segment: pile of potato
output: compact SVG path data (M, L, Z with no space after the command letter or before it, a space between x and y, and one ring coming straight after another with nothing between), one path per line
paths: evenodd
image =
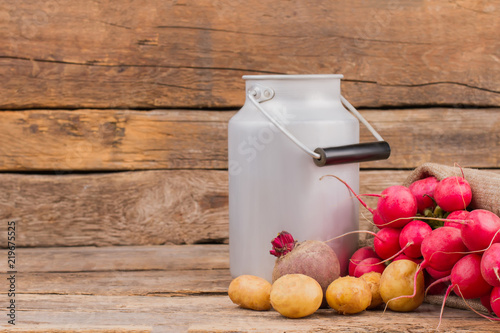
M333 308L337 313L346 315L359 313L367 309L375 309L385 302L390 309L396 311L412 311L422 304L424 297L424 279L421 272L417 280L417 294L413 297L394 298L404 295L412 295L414 291L414 276L417 270L417 264L409 260L400 260L390 263L382 274L375 272L370 272L358 278L350 276L340 277L331 282L325 293L319 283L314 279L304 274L286 274L275 280L272 284L263 278L250 275L243 275L234 279L229 286L228 293L231 300L236 304L243 308L261 311L273 308L282 315L289 318L299 318L308 316L316 312L322 305L325 297L329 307Z

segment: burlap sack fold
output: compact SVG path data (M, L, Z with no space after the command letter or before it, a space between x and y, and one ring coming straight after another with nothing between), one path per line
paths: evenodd
M425 163L413 170L402 185L408 186L413 182L430 176L434 176L439 180L451 176L462 176L462 169L465 178L470 184L472 191L472 201L470 205L470 209L486 209L500 216L500 174L481 170L466 168L461 169L459 166L448 166L432 163ZM446 306L463 309L469 309L466 303L459 297L450 295L446 302ZM467 303L476 310L483 312L487 312L486 308L481 303L479 299L467 300ZM437 304L441 305L443 301L443 296L437 296L435 295L426 297L426 302L433 304Z

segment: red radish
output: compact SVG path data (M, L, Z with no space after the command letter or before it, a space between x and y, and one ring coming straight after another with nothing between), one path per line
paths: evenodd
M447 217L445 223L444 221L444 226L454 227L460 229L462 225L466 223L469 212L465 210L458 210L450 213Z
M399 236L401 232L401 229L387 227L378 231L376 236L374 239L374 248L376 253L379 257L383 259L387 259L397 254L401 249L399 242Z
M491 293L488 294L484 295L480 298L480 300L482 305L487 309L489 313L492 313L491 301L490 299L491 297Z
M474 253L473 254L469 254L460 259L454 266L451 273L451 285L457 295L467 299L478 298L484 295L489 294L492 288L482 276L480 268L481 260L481 256ZM452 286L458 287L456 289Z
M387 188L382 192L377 204L377 210L386 226L394 228L402 228L411 221L417 212L417 201L416 199L407 187L396 185Z
M349 264L349 274L350 276L354 276L354 272L358 264L363 260L369 258L378 258L377 254L375 252L372 247L368 246L367 246L360 248L354 252L354 253L351 257Z
M385 222L379 214L377 209L375 209L372 211L373 217L373 223L380 229L381 229L387 226Z
M439 181L438 181L436 177L431 176L423 179L418 180L414 182L408 187L411 192L415 197L417 201L418 211L419 213L423 214L425 209L429 208L434 210L435 204L433 198L435 189Z
M409 223L403 227L399 236L399 242L400 248L404 248L403 253L412 258L419 258L422 256L421 249L421 244L424 238L432 232L432 228L426 223L422 221L418 220L414 220ZM412 244L410 245L405 248L406 244Z
M433 295L441 295L445 293L448 287L447 283L441 282L435 283L437 279L433 278L430 274L424 274L425 283L426 289L426 294Z
M434 192L434 198L439 207L448 212L452 212L458 210L464 210L470 204L472 197L472 192L469 183L462 177L452 176L454 177L448 177L443 179L438 183Z
M441 227L433 230L423 241L421 247L422 254L424 258L424 262L421 265L425 267L429 266L434 269L441 271L444 271L452 269L456 262L463 257L468 248L463 244L460 230L452 227Z
M416 264L420 264L421 263L423 259L421 258L412 258L407 256L406 254L402 253L392 259L393 263L394 261L403 260L409 260L415 262Z
M459 296L465 299L479 298L490 293L493 287L488 284L482 277L480 270L480 266L481 256L473 253L465 256L458 261L453 268L450 276L434 282L437 283L446 280L451 280L451 284L446 291L443 301L441 311L439 325L440 325L446 300L452 289ZM431 288L432 284L427 288Z
M436 270L431 267L426 267L425 269L429 275L433 278L437 280L448 276L451 274L451 269L446 271L440 271Z
M418 275L423 268L430 267L437 270L444 271L452 269L457 261L461 259L467 250L460 237L460 230L452 227L441 227L433 230L423 241L421 247L422 254L424 259L414 277L414 285L416 285ZM411 298L415 297L417 290L415 289L413 295L405 295L395 298Z
M354 272L354 277L358 278L367 273L371 272L375 272L382 273L384 270L386 266L382 263L381 264L381 259L372 257L373 258L369 258L365 259L358 264Z
M470 251L480 251L485 250L489 247L491 243L500 243L500 217L487 210L481 209L477 209L470 212L467 219L467 222L461 226L461 236L464 243Z
M490 298L490 304L493 311L496 315L498 317L500 317L500 287L494 287L491 293Z
M490 312L492 311L498 316L496 317L491 317L483 314L477 311L466 303L472 311L481 316L491 321L500 321L499 314L500 316L500 287L492 287L491 293L485 295L481 297L481 302ZM440 319L438 327L439 328L445 303L443 302L442 306L441 311ZM452 288L448 288L446 295L445 293L445 299L449 294ZM489 302L486 300L482 300L488 296L490 297Z
M380 195L374 194L363 194L367 196L375 196L379 197L376 210L371 208L364 202L360 199L360 195L356 194L354 190L344 181L340 178L334 175L325 175L320 178L320 180L327 176L335 178L341 182L347 187L349 191L353 193L362 205L374 215L374 223L380 228L390 227L397 228L401 228L412 220L417 212L417 201L413 195L407 187L397 185L386 188Z
M491 285L495 287L500 287L500 243L495 243L487 250L483 253L481 263L481 273L484 279Z

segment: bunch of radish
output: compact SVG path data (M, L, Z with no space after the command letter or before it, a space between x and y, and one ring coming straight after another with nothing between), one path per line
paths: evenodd
M412 260L420 266L415 276L415 286L418 273L424 269L427 276L427 291L436 290L436 286L446 284L443 305L451 291L464 299L474 299L479 298L489 311L500 317L500 218L492 212L484 209L468 209L472 199L472 189L463 175L444 178L439 181L433 176L415 181L409 186L390 186L377 195L378 201L375 209L369 208L355 192L343 181L337 177L333 176L343 182L357 198L373 215L373 222L380 229L375 235L373 248L369 247L361 248L353 254L349 268L349 275L358 276L370 271L383 272L386 262L402 259ZM415 295L404 295L396 298L412 297ZM487 317L494 320L500 320L495 317Z

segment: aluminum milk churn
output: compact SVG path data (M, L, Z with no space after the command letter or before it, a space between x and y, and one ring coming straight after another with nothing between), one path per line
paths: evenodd
M228 127L229 217L230 270L233 277L245 274L257 275L270 281L274 264L276 258L270 254L271 240L284 230L292 234L296 240L327 240L342 234L359 229L357 201L342 183L331 177L320 180L322 176L332 174L346 181L357 192L359 188L359 162L387 158L391 152L389 146L341 95L340 86L342 75L256 75L242 76L246 83L246 99L242 108L230 119ZM358 245L358 236L354 234L328 242L339 258L342 274L347 273L348 261ZM359 118L376 137L379 141L359 144Z

